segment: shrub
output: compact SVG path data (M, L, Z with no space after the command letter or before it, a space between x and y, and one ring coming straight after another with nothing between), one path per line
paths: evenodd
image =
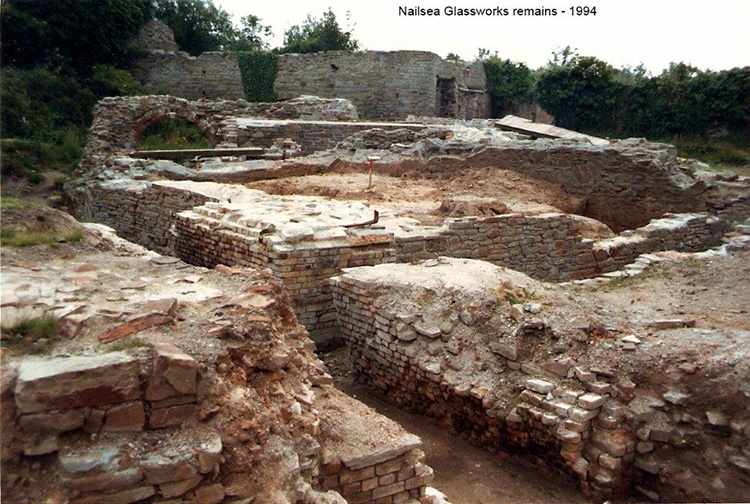
M204 133L198 126L183 119L174 119L170 118L151 125L142 133L140 141L140 148L144 150L194 149L208 148L211 147L211 143Z

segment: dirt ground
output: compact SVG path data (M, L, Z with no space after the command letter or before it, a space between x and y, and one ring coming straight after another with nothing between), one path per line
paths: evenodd
M495 169L469 169L459 178L448 179L432 178L398 177L374 174L372 188L368 189L368 175L364 173L334 173L254 182L245 185L250 188L262 190L272 194L321 196L341 200L351 200L367 202L378 208L397 210L399 214L415 218L426 224L439 224L446 216L458 217L468 215L490 215L512 211L532 213L556 211L573 212L581 202L567 194L555 184L527 178L515 172ZM444 200L457 197L470 200L478 199L471 204L439 210Z

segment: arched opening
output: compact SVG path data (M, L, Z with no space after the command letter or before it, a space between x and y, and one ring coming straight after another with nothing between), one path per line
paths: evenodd
M140 150L167 150L190 149L200 149L211 148L214 144L212 135L199 125L186 119L177 117L164 117L163 119L154 121L144 127L137 139Z

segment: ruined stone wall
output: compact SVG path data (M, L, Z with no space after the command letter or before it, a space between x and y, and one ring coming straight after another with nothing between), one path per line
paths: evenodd
M327 97L344 97L350 99L357 107L362 117L373 119L400 120L410 114L421 116L435 116L439 110L436 106L438 78L454 79L454 91L457 101L454 117L462 118L489 117L489 104L483 66L477 63L463 65L445 61L433 53L418 51L400 51L390 52L370 51L354 53L343 51L334 51L325 53L280 55L279 68L274 88L281 100L305 94ZM469 88L480 92L474 94L467 92Z
M322 346L328 343L336 326L336 319L328 279L340 272L342 268L391 262L395 260L395 252L390 243L390 238L364 241L360 244L344 243L314 243L288 244L274 237L250 236L242 225L220 227L216 225L223 214L221 205L208 205L175 215L176 232L175 253L188 263L212 268L218 264L247 266L259 268L269 268L284 285L300 323L306 327L314 341Z
M81 220L102 223L116 229L118 234L124 238L163 254L172 255L175 250L175 235L173 231L176 213L202 205L216 199L199 193L167 186L156 183L128 181L111 182L81 187L74 200L79 204L74 212Z
M153 51L145 56L135 60L131 73L151 90L192 100L207 99L215 99L236 100L245 98L236 53L205 52L196 57L184 52Z
M549 213L538 215L508 214L485 218L472 217L448 220L445 229L432 236L415 236L396 239L399 263L444 256L480 259L521 271L537 279L557 281L589 277L596 272L596 266L592 253L593 240L581 239L580 222L566 214Z
M121 236L163 253L178 256L189 263L209 267L221 264L269 268L287 289L300 322L310 331L314 340L321 345L327 344L337 325L328 280L345 268L394 262L408 262L442 256L480 259L521 271L539 280L564 281L587 278L622 268L644 253L665 250L697 251L719 244L724 225L717 219L703 214L676 215L615 238L596 242L582 237L580 220L566 214L551 213L534 215L508 214L485 218L448 219L441 228L414 228L410 233L396 233L366 227L351 231L351 236L332 226L330 239L314 239L312 234L296 237L283 231L264 234L260 228L248 227L244 219L231 216L232 211L214 195L214 188L193 184L190 189L168 182L111 181L81 187L75 199L80 203L76 213L87 220L104 223L116 229Z
M399 129L409 129L415 131L423 129L423 125L395 123L388 124L382 123L356 122L314 122L292 121L248 121L238 120L237 137L236 143L240 146L270 147L279 138L288 138L300 145L303 154L311 154L316 151L333 149L343 140L360 131L368 130L377 127L388 130Z
M722 235L727 226L726 222L717 217L704 214L668 214L665 218L652 220L649 224L641 228L623 233L617 237L598 241L594 244L593 253L596 260L596 267L599 272L608 272L620 269L626 265L635 261L641 254L660 251L673 250L688 252L698 252L721 244Z
M490 105L483 65L479 63L457 63L443 60L434 53L419 51L368 51L362 52L333 51L324 53L280 55L274 88L281 100L303 95L314 95L332 98L347 98L356 104L365 119L403 119L408 115L455 117L463 119L489 117ZM135 62L132 72L139 80L152 89L192 100L205 99L239 99L245 97L236 53L207 52L195 57L177 50L171 31L162 22L153 20L143 28L135 44L148 53ZM447 93L447 103L440 104L442 91ZM443 87L439 89L438 81L443 79Z
M438 418L484 447L522 453L580 482L582 490L604 500L634 492L652 501L737 500L747 489L746 459L739 454L748 443L747 414L743 407L716 397L716 390L704 382L720 383L727 378L726 358L709 350L718 340L706 337L706 331L684 332L673 337L686 338L711 355L700 378L689 378L696 368L686 363L681 345L669 345L670 338L653 340L641 353L596 355L590 334L571 332L566 322L579 315L571 305L559 310L560 301L546 303L541 316L530 312L525 305L520 311L501 300L503 291L519 289L525 281L512 272L500 273L499 281L491 280L493 272L475 261L452 264L458 260L429 261L419 264L350 269L331 281L340 328L353 360L357 379L375 387L390 401L410 410ZM742 392L735 382L725 398ZM481 284L472 292L456 283ZM571 349L552 353L548 346L553 341L557 347ZM661 360L647 358L653 352L661 353ZM539 292L539 286L527 285L523 288Z
M352 469L341 463L322 466L322 490L334 490L341 494L349 503L366 503L373 502L385 504L395 504L424 496L424 489L432 479L433 471L419 460L425 457L421 450L412 450L389 460L379 462L375 459L358 464Z
M237 118L299 119L337 121L348 121L357 119L357 111L348 101L339 99L322 99L314 97L306 97L279 103L250 103L244 100L229 101L189 100L164 95L160 96L114 97L104 98L96 105L91 128L88 135L81 166L81 170L90 170L100 167L109 155L122 154L138 149L140 137L149 125L171 118L183 119L198 125L215 144L224 142L237 143Z

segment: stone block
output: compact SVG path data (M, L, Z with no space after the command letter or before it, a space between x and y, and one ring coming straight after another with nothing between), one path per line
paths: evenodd
M142 430L145 422L145 413L142 401L135 401L137 402L128 403L111 407L107 411L102 431L138 431Z
M202 480L204 476L197 475L186 480L163 484L159 486L160 491L163 497L166 498L176 497L182 495L197 486Z
M77 408L85 406L92 407L120 403L138 399L140 395L139 367L137 361L131 356L122 352L114 352L91 357L80 356L65 358L25 360L20 366L15 389L15 399L19 413L33 413L52 410Z
M222 484L217 483L215 484L209 485L198 488L195 490L196 504L218 504L225 498L225 492Z
M67 477L62 477L61 482L64 487L84 492L89 492L119 489L135 485L142 481L144 477L142 470L137 467L133 467L119 471L107 472L91 476L81 476L73 478Z
M154 455L141 462L141 467L149 483L162 485L167 483L190 480L196 476L197 470L186 458L170 459L160 455Z
M197 391L197 378L198 364L194 359L172 344L164 343L158 343L153 346L153 371L146 390L146 399L150 401L157 401L181 395L195 395Z
M530 379L526 380L525 387L535 392L542 394L546 394L550 392L554 389L554 385L551 383L543 380L537 379Z
M63 410L64 411L22 415L19 419L19 425L25 432L52 433L60 433L78 429L83 427L86 419L86 414L84 409Z
M223 446L221 439L218 435L214 434L210 439L200 444L198 448L199 473L204 474L212 471L221 458L221 454Z
M192 403L181 405L156 409L152 410L149 416L149 427L155 429L177 426L197 420L199 412L199 405Z
M156 494L156 489L152 486L145 486L113 493L99 494L86 496L72 501L72 504L128 504L144 500Z
M579 397L577 401L578 406L587 410L594 410L602 406L606 400L607 397L596 394L585 394Z

